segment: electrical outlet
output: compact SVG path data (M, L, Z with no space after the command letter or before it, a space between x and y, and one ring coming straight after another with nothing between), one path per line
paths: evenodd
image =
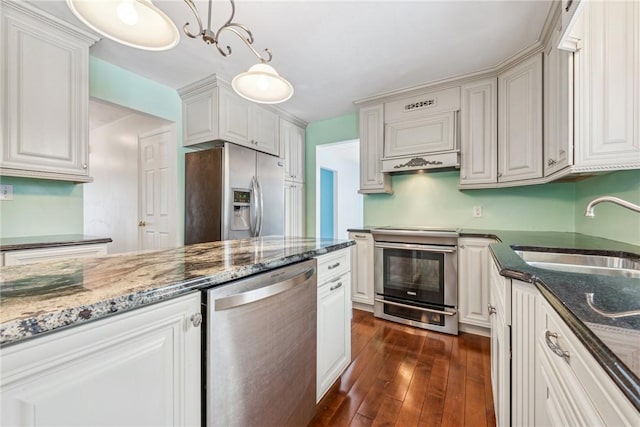
M473 209L473 217L480 218L478 217L482 217L482 206L474 206Z
M11 185L0 185L0 200L13 200L13 186Z

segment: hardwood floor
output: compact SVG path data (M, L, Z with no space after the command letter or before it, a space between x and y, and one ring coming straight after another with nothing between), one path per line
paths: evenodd
M319 403L316 414L309 427L328 426L496 426L490 380L489 338L462 333L457 337L423 330L375 318L369 313L354 309L352 325L352 363Z

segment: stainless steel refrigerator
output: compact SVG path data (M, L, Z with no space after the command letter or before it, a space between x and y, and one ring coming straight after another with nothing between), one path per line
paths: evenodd
M187 153L185 159L185 244L224 240L230 240L269 235L282 235L284 227L284 180L283 161L277 157L230 143L224 144L210 149Z

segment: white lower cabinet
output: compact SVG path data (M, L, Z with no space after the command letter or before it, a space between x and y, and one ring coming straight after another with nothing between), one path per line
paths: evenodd
M101 243L99 244L91 244L67 246L58 247L42 248L8 251L3 252L3 266L9 266L20 265L44 262L59 261L71 258L87 258L97 256L107 255L107 243Z
M196 293L169 301L124 313L50 334L1 349L0 392L1 405L0 424L4 426L131 426L135 425L172 426L201 426L201 384L200 380L201 346L201 328L192 323L191 316L200 313L200 294Z
M492 239L482 238L460 238L458 246L458 295L459 323L487 328L491 327L488 308L489 300L490 271L493 265L492 259L489 250L489 244L496 242Z
M372 307L374 303L374 242L371 233L357 232L349 232L349 239L354 240L357 244L351 248L352 252L351 264L352 266L352 293L351 297L353 302L365 304Z
M319 266L324 264L328 268L337 264L336 273L331 272L332 269L326 269L318 268L317 327L317 358L316 401L319 401L351 362L351 286L350 257L349 249L345 249L316 258Z
M506 281L500 276L497 270L493 267L491 277L489 302L488 309L490 314L491 334L490 356L491 360L491 380L495 414L497 426L503 426L510 425L511 399L510 387L511 381L511 335L510 316L506 309L507 300L504 294Z
M492 268L490 305L491 317L491 377L497 426L534 426L640 426L640 415L595 359L533 284L505 278L499 275L497 268Z

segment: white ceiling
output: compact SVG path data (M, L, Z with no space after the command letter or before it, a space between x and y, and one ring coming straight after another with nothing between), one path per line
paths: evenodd
M356 111L353 101L373 95L494 67L507 58L533 44L538 38L551 4L549 0L451 1L301 1L237 0L235 21L249 27L254 33L256 50L270 48L273 53L272 65L295 86L295 95L280 107L307 121L315 121ZM150 52L130 48L108 40L102 40L92 47L92 55L176 89L214 73L228 80L255 63L255 58L239 39L229 32L220 38L234 50L231 56L223 58L214 47L182 35L179 45L170 51ZM183 0L159 0L153 2L168 14L180 29L185 22L196 23ZM64 0L40 1L31 2L63 19L85 28L70 12ZM228 2L215 0L214 9L213 26L215 30L227 19L230 7ZM205 21L206 1L196 1Z

